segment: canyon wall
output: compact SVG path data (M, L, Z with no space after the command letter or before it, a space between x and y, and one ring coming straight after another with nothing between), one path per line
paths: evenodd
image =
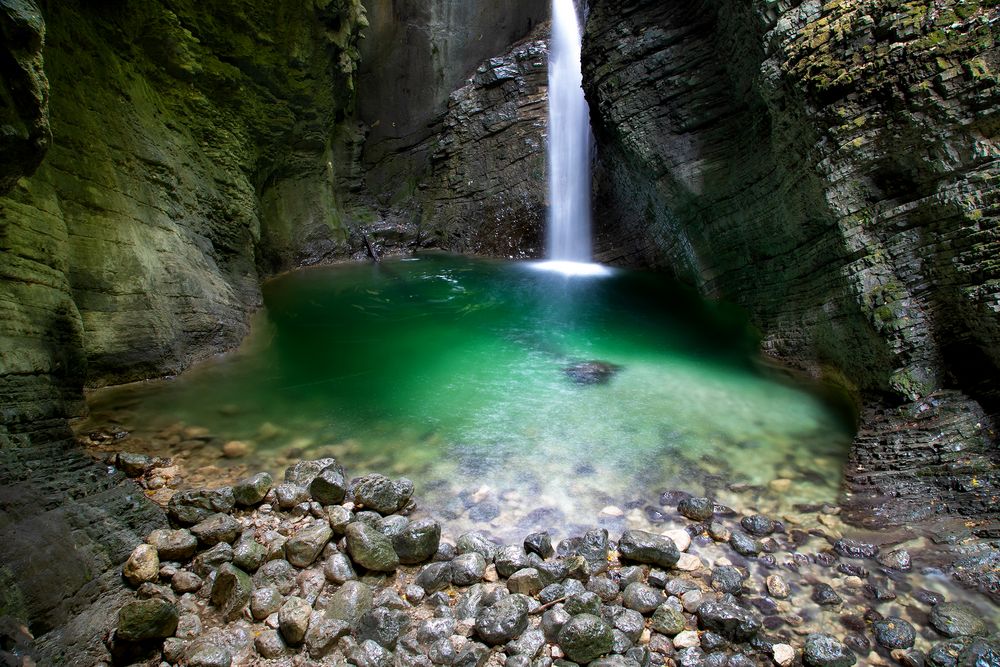
M1 164L0 221L0 487L2 613L30 622L35 633L61 628L48 643L85 652L101 648L100 618L108 622L120 580L117 568L141 536L166 519L130 482L87 459L75 445L65 419L82 411L82 387L179 372L194 360L235 346L246 332L249 314L259 303L260 274L299 259L287 250L315 228L331 247L347 236L336 215L338 137L353 106L353 78L364 8L354 0L308 3L228 3L222 8L195 2L148 3L52 2L0 1ZM298 205L303 198L323 202L293 229L272 224L263 211ZM81 612L99 598L102 610Z
M994 434L980 404L996 412L1000 305L998 205L1000 198L1000 97L995 2L808 1L707 0L691 3L593 1L585 41L585 81L599 146L599 219L604 221L602 255L610 261L663 267L709 294L747 307L764 335L764 351L862 395L867 406L848 470L848 499L885 520L902 521L944 510L997 517L990 500L999 491ZM924 429L948 435L935 442L913 435Z

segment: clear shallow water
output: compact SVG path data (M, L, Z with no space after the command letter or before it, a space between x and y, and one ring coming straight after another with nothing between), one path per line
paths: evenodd
M619 271L606 276L572 277L533 269L531 265L427 254L421 258L300 270L269 282L264 289L265 307L243 349L201 365L175 379L111 388L90 395L92 415L81 431L118 423L132 433L125 448L181 457L191 471L207 465L216 478L262 469L277 471L299 458L335 454L353 474L375 471L411 477L418 497L453 522L521 535L535 523L590 524L638 517L665 488L714 493L733 483L765 485L778 478L791 480L770 503L775 511L796 503L834 502L852 432L842 413L814 392L771 377L756 362L756 339L739 312L704 302L661 276ZM622 367L606 384L583 385L572 382L564 367L586 360L602 360ZM222 446L232 439L248 443L251 454L224 459Z

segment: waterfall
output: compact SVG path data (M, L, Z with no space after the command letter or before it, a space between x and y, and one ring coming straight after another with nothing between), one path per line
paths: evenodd
M548 174L549 200L547 261L541 266L569 273L602 273L604 268L589 264L592 258L591 229L591 155L592 137L588 106L583 92L581 59L582 37L578 15L573 0L552 0L552 31L549 49L548 97L549 104Z

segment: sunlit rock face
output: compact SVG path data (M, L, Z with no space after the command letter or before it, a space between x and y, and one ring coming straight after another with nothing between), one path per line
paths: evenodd
M996 45L989 7L973 3L916 4L888 0L872 3L702 1L691 3L593 1L584 47L585 77L599 148L600 211L596 219L604 221L603 259L668 268L710 294L733 300L750 309L765 336L765 351L872 396L889 394L925 415L939 415L941 408L918 401L946 387L959 390L940 399L960 407L969 394L995 412L1000 316L997 209L1000 148L996 136L1000 98L996 84ZM862 470L878 456L859 456L851 486L859 495L892 496L894 475L876 481ZM989 425L973 419L955 437L980 462ZM918 486L935 496L964 473L930 473ZM907 409L886 419L867 418L884 432L905 426ZM902 452L920 443L896 442L898 475L913 473ZM995 489L996 474L970 492ZM870 438L859 440L858 447L876 449Z

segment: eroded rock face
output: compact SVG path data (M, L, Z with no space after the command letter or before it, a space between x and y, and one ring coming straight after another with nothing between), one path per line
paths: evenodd
M887 393L916 410L935 391L958 388L947 400L972 410L968 395L995 409L1000 319L999 265L991 259L1000 249L995 206L1000 150L994 130L1000 110L995 74L985 63L995 61L996 47L985 7L952 2L930 9L887 0L871 4L708 0L685 4L638 0L625 3L597 0L591 4L584 49L584 77L599 146L599 220L607 220L601 252L604 260L666 268L708 293L746 306L764 334L764 351L875 399ZM963 513L943 490L962 476L940 469L914 481L916 466L893 453L880 465L868 441L889 439L904 420L874 420L856 456L877 467L847 469L848 480L876 511L889 513L885 491L894 477L932 494L933 505ZM981 454L976 434L963 429L953 447L971 450L988 488L995 488L997 460ZM876 481L872 474L888 470L892 474ZM906 447L922 450L919 437Z
M288 202L329 201L338 181L327 166L341 163L330 135L344 130L363 7L353 0L301 5L287 11L271 3L242 3L227 20L218 20L209 6L148 3L123 7L73 1L46 4L44 16L30 0L0 1L0 247L4 248L0 284L0 468L3 582L12 589L9 612L44 633L54 664L62 650L83 657L111 625L110 592L85 617L71 616L117 585L121 564L146 532L166 524L163 513L146 502L140 489L74 450L65 417L81 413L81 387L178 372L194 360L233 346L246 334L248 316L259 302L259 264L265 271L301 259L291 249L311 234L319 238L302 256L336 251L346 232L330 228L329 207L289 229L274 212Z

